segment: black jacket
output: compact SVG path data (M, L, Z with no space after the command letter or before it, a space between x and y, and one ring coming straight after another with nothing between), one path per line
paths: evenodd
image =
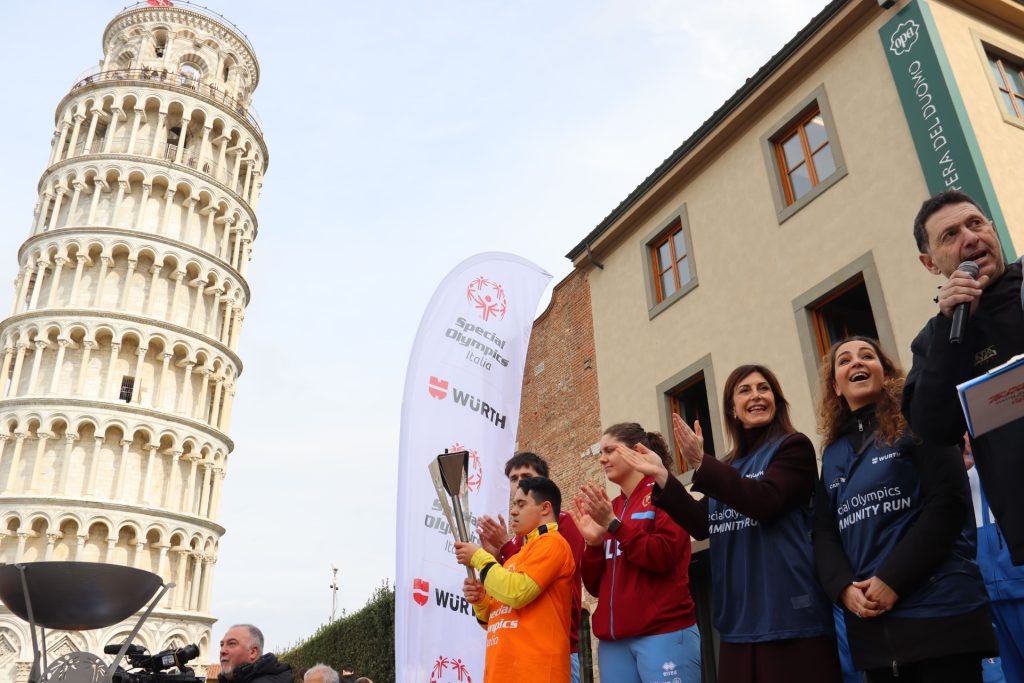
M912 343L913 365L906 381L903 399L903 410L914 433L934 443L958 444L967 428L955 385L980 375L1024 352L1024 313L1021 295L1022 271L1020 261L1008 265L1004 275L984 291L977 311L969 318L964 342L959 345L949 344L951 320L940 314L930 320ZM1024 418L1017 420L971 441L977 468L992 510L1008 544L1014 564L1024 564L1024 497L1019 493L1024 480Z
M294 678L291 666L283 662L279 662L274 654L268 653L263 655L253 663L242 665L235 670L233 678L227 679L222 672L218 676L218 683L292 683Z
M972 513L965 471L960 453L955 447L910 446L906 454L913 459L920 478L919 500L922 507L915 520L878 568L877 574L901 599L930 588L934 572L948 559ZM857 670L883 669L896 670L901 665L953 654L977 653L978 657L995 655L996 647L989 609L976 567L974 568L984 605L965 613L921 618L896 617L891 613L862 619L843 609L850 649ZM841 539L835 512L824 482L818 480L815 508L814 548L819 577L829 599L838 603L842 591L853 581L871 577L855 575ZM863 455L871 444L876 426L873 406L856 412L843 427L841 439L847 439L855 451Z

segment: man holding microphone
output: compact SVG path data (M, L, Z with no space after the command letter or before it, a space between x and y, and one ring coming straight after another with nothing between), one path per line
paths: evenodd
M907 377L903 397L903 410L914 433L928 441L951 444L960 442L967 425L955 386L982 374L1024 352L1024 309L1022 305L1022 262L1006 263L995 227L975 200L959 190L946 190L924 201L913 226L921 263L934 274L947 278L935 298L939 313L927 323L912 343L913 365ZM1014 565L1024 564L1024 416L972 440L976 466L998 524L1007 542Z

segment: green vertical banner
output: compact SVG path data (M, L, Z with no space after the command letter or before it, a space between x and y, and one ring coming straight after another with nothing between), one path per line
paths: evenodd
M927 0L912 0L879 30L880 37L929 192L933 194L948 189L959 189L972 196L995 222L1006 256L1012 259L1016 258L995 193L962 99L940 39Z

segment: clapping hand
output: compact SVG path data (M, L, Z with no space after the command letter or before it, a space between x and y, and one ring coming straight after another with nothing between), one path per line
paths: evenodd
M673 413L673 432L675 440L688 464L695 470L700 468L704 454L704 440L699 420L694 420L694 427L692 431L678 413Z
M501 547L512 537L507 531L506 521L499 513L497 521L492 517L485 515L480 518L477 532L481 540L482 547L495 557L498 558Z
M576 499L581 500L586 513L605 530L615 517L611 502L604 488L598 486L591 482L586 482L581 486L580 494Z
M595 522L587 512L581 495L573 499L573 507L570 511L571 516L587 545L594 546L599 546L602 542L605 528Z
M646 447L638 442L633 450L620 444L616 446L616 454L632 468L644 475L654 477L659 487L664 488L669 474L660 456Z

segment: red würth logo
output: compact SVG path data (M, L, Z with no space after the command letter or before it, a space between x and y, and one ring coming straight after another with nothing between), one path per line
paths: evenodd
M480 276L473 280L467 288L467 299L473 305L477 312L484 321L488 321L492 318L503 319L507 309L507 302L503 286L484 277Z
M147 0L147 4L151 6L160 7L172 7L173 3L169 0Z
M430 376L428 390L431 397L440 400L446 398L449 385L448 381L432 376Z
M421 606L425 605L429 598L429 582L423 580L418 578L414 578L413 583L413 600Z
M460 658L450 658L443 656L439 656L435 662L431 672L430 683L473 683L466 665Z

